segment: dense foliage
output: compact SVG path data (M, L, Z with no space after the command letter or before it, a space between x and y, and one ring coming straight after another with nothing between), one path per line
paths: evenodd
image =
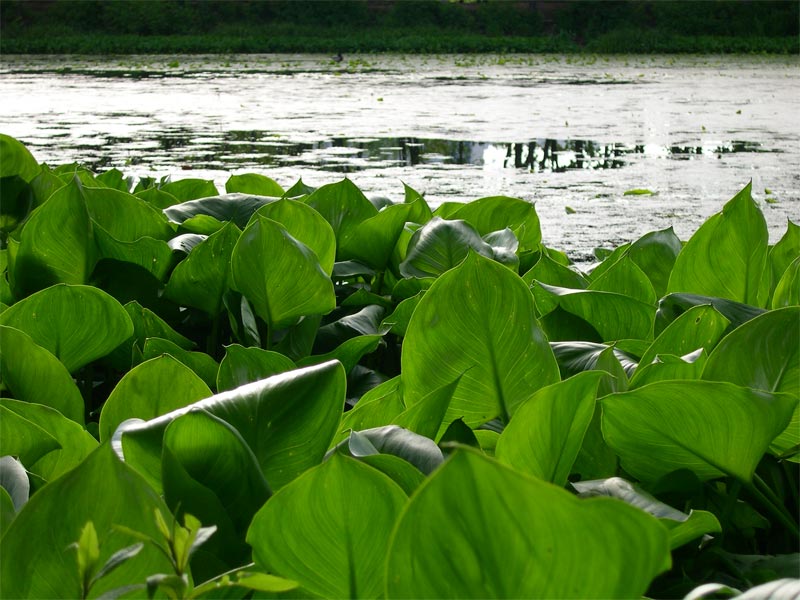
M381 0L310 1L272 0L255 1L115 0L57 0L53 1L5 0L0 5L0 46L4 53L77 52L81 53L214 52L495 52L504 50L518 52L798 52L798 3L783 1L742 2L737 0L693 1L618 1L542 2L406 0L397 2Z
M764 218L746 186L684 244L667 228L614 249L589 273L575 269L564 253L545 246L534 204L498 196L431 209L425 198L406 185L402 202L367 197L348 179L312 190L300 180L287 190L263 174L231 175L223 194L204 179L131 181L115 170L95 175L79 165L40 165L19 141L0 135L0 386L0 597L11 598L143 597L548 597L660 597L798 594L798 465L800 381L800 227L790 222L783 239L769 246Z

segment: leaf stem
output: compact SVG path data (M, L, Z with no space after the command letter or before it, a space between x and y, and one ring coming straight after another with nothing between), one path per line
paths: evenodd
M758 475L754 475L755 484L751 482L743 482L745 487L759 502L764 508L768 509L777 520L795 537L800 536L800 530L788 512L779 500ZM757 488L762 485L765 489L766 494Z

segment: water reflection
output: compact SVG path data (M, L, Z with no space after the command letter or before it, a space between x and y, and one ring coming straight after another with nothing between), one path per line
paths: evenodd
M107 136L99 145L97 139L78 140L76 144L90 167L99 170L122 163L153 168L171 166L183 169L214 169L227 170L275 167L305 167L341 173L397 167L458 165L497 171L511 169L518 171L560 173L571 170L602 170L623 168L638 157L686 160L705 155L710 156L743 152L768 152L759 143L736 141L696 146L601 143L589 140L568 140L539 138L519 143L506 143L409 137L393 138L361 138L339 137L314 141L295 141L264 131L228 131L214 136L187 128L176 128L151 133L148 140Z

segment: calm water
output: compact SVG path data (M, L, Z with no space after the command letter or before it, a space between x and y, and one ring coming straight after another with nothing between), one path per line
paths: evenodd
M528 56L351 57L338 64L326 56L237 56L90 58L86 57L0 57L0 130L25 142L39 160L53 164L80 161L99 171L115 167L130 175L212 178L222 190L229 173L261 172L288 187L300 177L310 185L326 184L347 175L368 194L402 199L402 181L423 192L433 206L445 201L465 201L489 195L508 195L536 201L547 245L566 250L578 263L590 260L593 247L610 247L671 224L684 239L752 178L755 198L762 203L773 243L784 233L787 218L800 221L800 62L799 58L685 57L588 57ZM649 189L654 195L624 195L630 189Z

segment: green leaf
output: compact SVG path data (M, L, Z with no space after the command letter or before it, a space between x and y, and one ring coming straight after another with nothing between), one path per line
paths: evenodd
M315 253L324 272L330 275L333 269L336 253L336 238L332 228L320 214L308 205L297 201L284 199L266 205L257 211L258 215L268 218L282 225L293 238L304 244Z
M295 363L282 354L253 347L248 349L238 344L234 344L226 347L226 353L220 365L217 381L217 387L220 392L234 389L240 386L297 368Z
M100 553L98 538L93 523L89 520L82 530L79 539L72 547L76 549L79 574L83 583L84 589L88 589L88 584L91 578L92 573L95 569Z
M398 485L383 474L348 457L335 454L321 466L310 470L274 495L259 512L254 519L247 536L256 563L269 571L297 581L313 593L332 598L379 598L384 592L384 576L383 567L389 543L389 535L407 497Z
M58 441L48 432L37 424L11 411L4 406L0 406L0 456L18 456L25 464L32 464L46 454L61 447Z
M593 327L600 336L602 341L612 341L624 339L652 339L655 310L653 306L630 297L615 293L591 290L579 290L549 286L538 282L532 289L537 309L546 315L558 307L570 314L580 318Z
M210 197L217 196L218 190L212 181L194 178L188 178L176 181L169 181L158 186L159 189L174 196L183 202L198 199L204 199Z
M786 428L797 405L797 399L787 395L757 391L727 383L700 381L662 381L624 393L608 396L600 400L603 408L602 428L605 439L621 458L623 468L641 481L654 481L676 469L689 469L703 481L727 475L749 483L757 465L773 439Z
M19 236L19 243L10 271L10 281L16 297L23 297L57 283L86 284L96 261L91 222L83 197L80 183L75 181L59 189L42 205L33 211Z
M681 242L671 228L647 233L632 244L625 254L648 276L658 297L662 297L666 292L668 281L676 259L682 248Z
M625 255L617 261L612 266L597 277L593 277L588 289L602 291L611 292L632 298L649 305L655 305L658 298L649 278L636 264L632 259Z
M792 306L800 305L800 254L786 269L776 285L773 296L771 306L774 309Z
M689 240L677 258L669 280L668 293L690 293L723 298L763 308L767 296L761 288L762 276L767 265L768 233L764 216L751 197L751 184L749 184L726 204L721 212L708 219Z
M226 223L222 228L194 247L189 255L175 267L165 289L165 296L178 304L194 307L204 311L213 319L223 310L223 297L230 286L231 255L242 232L232 223Z
M252 173L237 175L231 175L227 181L225 186L226 192L231 193L237 192L241 193L273 197L280 197L284 196L285 192L281 186L274 180L264 175Z
M462 263L471 250L488 258L494 258L494 253L490 245L484 241L473 227L465 221L443 220L436 216L413 234L409 243L405 260L400 265L400 271L404 277L436 277Z
M769 266L770 292L770 297L773 298L773 307L776 307L774 303L774 293L779 281L789 267L800 255L800 225L795 224L791 220L787 220L787 230L778 242L770 249L768 259Z
M95 225L100 227L115 240L122 242L133 242L144 237L149 237L158 240L168 240L174 233L163 213L152 207L140 198L129 193L106 188L81 187L81 191L90 217Z
M222 393L144 423L130 425L121 431L121 445L126 461L143 474L155 488L160 487L161 474L160 461L163 432L172 421L194 409L200 408L225 421L236 429L254 453L272 489L278 489L311 467L320 463L338 427L344 404L346 381L340 362L331 362L278 375Z
M50 406L81 425L84 421L84 401L74 381L64 365L52 354L37 344L25 333L12 327L0 326L0 383L18 400Z
M533 314L533 300L526 286L517 275L501 265L472 253L460 266L442 275L420 301L410 322L403 346L401 359L406 404L410 406L420 401L430 392L451 382L463 374L449 407L446 422L462 417L468 425L478 425L500 415L508 418L520 404L537 390L559 379L555 358Z
M415 404L396 416L392 422L420 435L431 439L435 439L444 419L448 407L460 381L460 376L452 382L432 391Z
M329 360L337 360L342 363L345 369L346 373L350 373L362 357L375 351L383 338L380 334L372 335L356 336L345 341L339 346L330 352L320 355L314 355L301 359L297 361L297 366L302 367L325 362Z
M110 394L103 407L99 423L100 439L104 441L109 439L120 424L128 418L152 419L211 396L211 390L193 371L170 355L166 354L142 363L126 373Z
M0 178L0 231L5 235L13 231L24 221L35 206L35 198L31 186L18 175Z
M199 217L210 217L222 223L230 221L240 229L244 229L255 212L264 205L277 200L273 197L260 196L237 193L216 195L194 199L171 206L163 210L164 213L171 222L185 225L191 219Z
M536 281L550 285L567 288L580 289L584 289L588 287L589 283L583 275L572 269L558 263L542 252L539 259L533 267L522 276L523 280L530 287Z
M630 383L630 389L644 386L657 381L674 380L699 380L705 366L708 355L704 349L700 349L682 356L678 356L667 354L657 354L649 365L640 365Z
M411 498L395 527L387 563L387 598L617 598L641 596L657 574L667 569L670 563L667 531L652 517L619 501L603 498L580 500L553 485L519 473L471 450L458 450Z
M658 354L669 354L680 356L702 348L709 352L714 348L729 326L730 322L711 305L697 305L684 312L667 326L650 346L641 358L640 366L644 367L652 363Z
M257 216L241 235L234 249L232 257L232 273L236 288L248 298L259 316L266 321L270 328L280 328L291 324L302 316L309 315L326 314L335 308L336 304L332 281L322 268L315 253L304 244L293 238L284 227L268 218Z
M594 413L598 387L603 374L595 371L578 374L571 378L540 389L528 400L520 406L498 440L495 455L499 461L520 471L563 487L566 483Z
M692 510L688 515L662 502L637 486L619 477L613 477L608 479L571 483L572 487L576 489L581 497L607 496L617 498L650 514L659 519L670 530L670 546L673 550L705 534L712 533L718 533L722 531L720 523L712 513L700 510Z
M344 259L354 259L364 263L380 271L385 270L390 259L394 248L412 211L412 204L398 204L386 207L377 214L362 221L354 227L348 229L340 238L338 252L339 256Z
M659 301L655 324L655 332L657 336L672 322L693 307L701 305L710 305L730 322L730 330L734 329L751 319L765 312L765 310L744 304L720 298L690 294L670 294Z
M210 355L200 352L191 352L184 349L173 342L160 338L152 337L146 339L141 358L145 361L168 354L189 368L202 379L205 384L212 390L216 388L216 384L219 366Z
M703 379L713 381L727 381L745 387L773 392L784 392L800 399L800 307L788 307L768 312L747 322L724 338L710 355L702 374ZM773 443L769 450L779 455L800 443L800 406L795 409L791 422L785 430Z
M24 181L30 182L40 172L41 168L38 163L28 149L20 142L14 138L4 134L0 134L0 177L6 177L17 175L21 177Z
M358 225L362 222L378 214L377 210L356 185L346 178L339 182L325 185L319 188L305 198L304 202L317 211L332 226L337 242L337 248L341 245L342 241L353 234ZM337 260L343 260L342 256L337 256Z
M0 324L18 329L28 334L34 342L56 356L71 373L83 366L109 353L132 334L133 327L130 319L119 302L101 290L94 287L59 284L41 291L15 304L0 314Z
M113 526L124 526L154 537L159 535L152 518L154 509L167 509L158 496L137 474L118 460L108 445L104 445L68 474L37 492L17 516L0 542L0 550L5 558L0 565L0 595L7 598L77 598L81 596L81 583L74 555L67 547L79 538L82 528L91 519L98 534L100 551L98 563L104 564L113 554L133 541L130 536L111 531ZM149 574L170 569L170 563L154 547L146 546L138 555L95 583L91 593L96 596L130 582L144 580Z
M78 465L98 447L98 441L80 425L64 416L56 410L46 406L4 398L0 402L0 407L12 412L28 421L36 424L57 440L61 448L50 452L37 461L33 462L29 461L25 463L27 469L47 482L55 479Z
M519 240L520 252L538 249L541 241L541 229L539 219L533 203L520 199L500 196L482 198L468 203L458 205L454 211L448 216L440 215L444 218L465 220L475 228L481 236L506 228L511 229Z
M206 524L216 525L217 531L202 548L201 553L210 553L229 569L249 562L250 550L245 543L245 535L253 517L270 496L270 491L253 453L236 430L224 421L202 410L195 410L187 413L173 421L164 432L162 463L162 482L165 500L179 518L188 513ZM198 570L196 561L193 567L193 576L201 582L219 573Z
M388 425L359 431L352 431L348 439L338 445L339 451L348 452L350 456L358 458L366 457L378 454L384 454L396 456L415 466L423 474L428 475L443 463L443 455L436 443L429 438L420 435L396 425Z

